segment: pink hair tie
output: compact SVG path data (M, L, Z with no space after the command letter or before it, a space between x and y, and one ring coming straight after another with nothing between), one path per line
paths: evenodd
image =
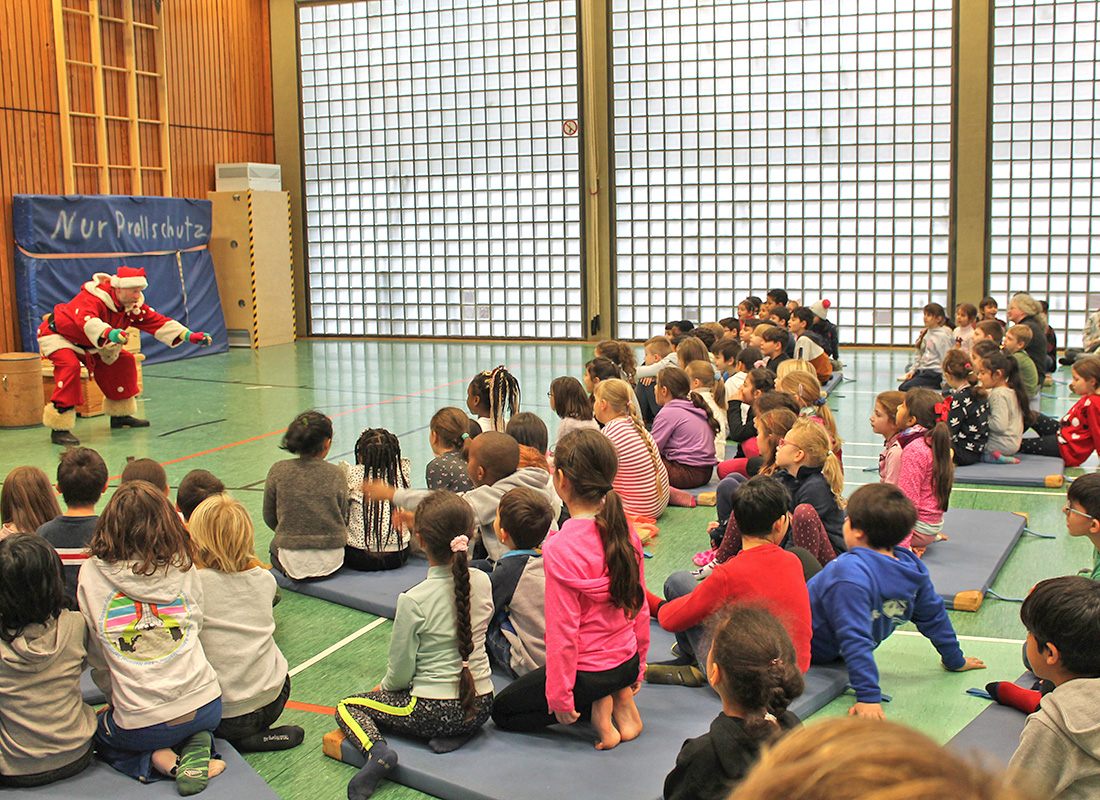
M461 663L461 667L464 669L468 669L469 667L469 661L464 659Z
M453 538L450 543L451 552L466 552L468 549L469 537L465 535L460 535Z

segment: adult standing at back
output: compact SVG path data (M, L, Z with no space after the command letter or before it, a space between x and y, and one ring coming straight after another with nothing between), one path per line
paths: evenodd
M1038 301L1026 293L1017 293L1012 298L1008 306L1007 315L1011 323L1027 325L1032 331L1033 335L1025 350L1035 364L1041 384L1044 378L1051 370L1048 359L1046 332L1047 326L1047 319Z

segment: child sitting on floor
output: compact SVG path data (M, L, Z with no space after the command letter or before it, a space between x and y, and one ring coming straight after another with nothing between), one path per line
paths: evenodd
M473 377L468 387L467 398L467 406L471 414L475 416L483 431L504 432L508 416L515 414L519 408L520 388L517 379L503 365L490 370L483 371Z
M751 439L755 436L754 415L754 407L757 400L762 396L775 390L776 375L773 371L764 367L754 367L747 372L741 386L739 401L744 413L739 417L732 416L732 410L727 416L729 427L727 435L728 441L738 442L737 457L751 457L760 453Z
M666 337L656 336L644 342L644 356L643 365L637 368L635 375L637 381L636 390L638 398L639 412L647 426L650 426L659 410L655 397L655 385L657 376L665 367L678 365L678 356Z
M977 374L980 387L987 392L988 402L990 411L988 420L989 434L981 460L988 463L1018 463L1019 459L1013 457L1019 450L1024 429L1031 424L1034 417L1027 394L1020 379L1016 360L1002 353L995 353L979 359Z
M990 341L1000 348L1005 332L1005 328L1003 324L995 319L983 319L976 324L971 343L971 356L977 356L973 349L974 344L981 341Z
M661 409L654 421L651 433L664 461L671 485L679 489L690 489L706 485L710 480L717 462L715 455L715 438L720 428L704 398L691 392L690 379L683 369L669 366L657 376L656 399Z
M612 485L621 500L625 513L656 519L662 515L670 502L670 486L667 471L651 435L646 429L631 399L630 386L623 380L608 380L596 387L593 407L597 420L604 425L603 434L613 443L618 461L618 468Z
M204 619L199 638L208 661L215 670L222 693L222 718L214 734L229 741L240 753L291 749L302 743L305 731L297 725L271 727L281 714L290 695L291 686L287 662L274 640L275 622L272 609L278 598L278 588L271 573L262 566L254 552L254 528L244 505L224 493L206 498L192 513L189 532L196 548L196 562L202 587Z
M798 657L796 666L800 672L809 668L811 628L809 602L801 559L779 546L789 532L790 494L775 477L758 475L742 485L732 497L733 512L743 542L739 553L714 568L709 577L700 583L689 571L674 572L664 583L664 600L647 591L650 613L664 629L675 633L680 655L676 662L665 664L650 663L644 676L648 682L700 686L704 683L706 639L703 623L726 603L744 601L761 604L784 621Z
M706 402L714 418L719 424L719 429L715 436L715 451L718 462L725 459L728 417L724 382L716 378L714 368L709 361L692 361L685 369L691 382L692 393L701 396Z
M87 548L94 534L98 517L95 513L95 506L107 488L108 468L96 450L79 446L66 449L61 453L57 471L57 488L61 493L66 505L66 513L41 525L37 530L38 535L50 543L59 554L64 568L65 592L71 608L75 608L80 567L88 557Z
M857 700L849 714L883 720L882 700L873 650L904 622L913 621L920 632L934 643L946 669L955 672L985 667L979 659L963 656L942 599L936 594L925 565L912 552L897 546L910 534L916 521L916 509L900 489L889 484L873 483L859 487L849 499L844 531L848 551L826 566L808 585L813 623L812 659L815 664L844 659Z
M543 547L546 578L546 666L524 675L500 692L495 701L492 716L499 729L514 731L538 731L553 723L572 724L588 711L597 735L596 749L607 750L639 736L643 725L633 699L646 659L650 634L649 613L645 598L641 542L628 524L617 496L611 487L618 467L615 451L608 439L596 431L580 430L572 433L559 444L554 486L567 505L570 517L560 532L549 535Z
M980 461L988 440L989 432L988 424L989 408L986 393L978 387L978 379L969 356L957 348L950 350L943 362L944 381L950 390L944 394L951 404L947 421L951 437L954 463L958 466L972 465Z
M750 415L753 396L748 402L744 401L744 385L753 369L764 369L762 355L758 348L744 347L736 358L737 372L726 382L727 394L727 440L740 444L753 436L753 427ZM775 373L767 370L772 375L769 386L774 389Z
M397 488L408 488L410 484L410 462L401 456L400 442L395 435L384 429L367 429L362 432L356 444L354 467L342 461L338 464L346 473L349 510L344 565L353 570L369 572L397 569L405 564L410 554L410 533L405 525L395 519L390 503L370 501L363 496L361 487L365 481L381 481Z
M766 611L749 605L736 605L717 614L710 625L712 642L706 664L706 678L722 699L722 713L712 722L708 733L684 742L673 769L664 780L663 800L724 800L757 759L762 748L784 732L800 726L802 722L787 708L804 690L804 682L789 635L780 621Z
M778 444L775 457L776 475L790 491L793 499L792 505L796 507L804 503L811 505L819 516L835 552L839 554L846 550L842 531L844 519L843 474L834 450L834 442L822 424L813 419L800 418L783 439Z
M81 701L80 677L85 665L87 628L79 611L66 610L61 562L48 543L32 533L16 533L0 541L0 697L4 698L0 717L0 786L23 788L43 785L78 774L91 763L96 719L93 709Z
M1034 362L1028 354L1026 350L1033 336L1031 329L1026 325L1012 325L1006 332L1004 336L1003 352L1016 360L1024 388L1030 400L1030 406L1035 412L1039 411L1041 401L1039 376Z
M298 457L277 462L270 468L264 487L263 519L274 532L270 553L274 565L289 577L296 580L324 577L334 573L342 566L347 543L348 491L346 475L340 467L325 460L332 443L333 430L331 420L320 412L310 410L297 415L288 428L279 446Z
M1073 364L1070 390L1081 397L1060 421L1037 413L1032 428L1039 434L1039 438L1023 439L1019 448L1021 453L1055 457L1060 456L1067 466L1079 466L1100 447L1100 358L1079 360Z
M391 731L427 740L433 752L452 752L473 737L489 718L493 695L490 666L485 646L485 633L493 613L492 592L489 575L467 566L467 549L475 524L470 506L452 492L438 490L429 494L418 506L413 524L419 546L429 555L429 577L398 597L386 674L374 690L346 698L339 703L334 716L344 733L366 756L366 763L347 785L348 800L363 800L370 797L383 777L390 775L399 758L384 738L383 731Z
M901 431L897 421L897 410L904 401L905 393L894 390L880 393L876 398L870 421L872 431L884 438L884 450L880 453L878 470L881 482L896 485L901 461L901 444L896 440Z
M127 462L120 476L120 485L136 480L143 480L151 484L164 493L166 497L170 497L170 488L168 484L166 473L162 465L153 459L128 457Z
M939 303L930 303L923 307L924 328L918 337L915 346L915 355L901 384L898 388L903 391L922 386L938 389L942 382L942 361L947 352L954 344L953 330L946 325L946 312Z
M1020 744L1010 760L1009 768L1019 779L1039 792L1041 797L1054 797L1064 800L1095 798L1100 794L1100 694L1100 584L1084 577L1068 576L1044 580L1034 588L1021 607L1020 618L1027 630L1026 652L1029 665L1036 676L1057 687L1042 698L1039 709L1028 717L1020 737Z
M462 455L465 442L482 431L478 421L472 420L461 409L446 406L435 413L430 421L429 443L435 458L427 465L425 475L426 485L429 490L446 489L456 492L468 491L473 488Z
M956 308L955 322L957 326L954 330L954 346L962 350L965 354L969 355L975 330L974 326L977 321L978 311L972 303L961 303Z
M498 540L509 549L498 561L491 574L494 614L486 634L487 647L491 660L504 672L514 678L546 665L545 627L545 576L541 548L552 522L553 512L545 495L527 488L515 488L504 494L498 507L494 528Z
M553 380L548 394L551 408L561 420L555 442L559 441L572 430L584 428L600 429L593 417L592 403L582 384L575 377L563 376Z
M765 359L767 368L775 371L780 364L790 358L787 352L788 344L791 340L790 335L786 329L777 325L768 325L759 333L761 341L758 345Z
M186 524L194 510L203 500L212 495L224 493L225 489L224 483L209 471L202 469L196 469L187 473L181 481L177 489L176 507Z
M1080 573L1087 574L1092 580L1100 581L1100 473L1090 473L1079 477L1069 484L1067 492L1067 503L1063 510L1065 514L1067 531L1073 537L1086 536L1093 545L1092 562L1091 568Z
M470 441L467 450L468 470L475 489L459 495L473 508L478 532L474 539L478 540L477 558L483 555L491 562L496 562L507 550L496 538L493 527L500 498L509 490L520 487L530 488L544 494L553 508L556 520L561 508L561 500L555 492L547 471L537 466L520 467L520 446L510 435L489 430ZM362 488L364 498L378 502L389 501L402 508L413 510L431 493L425 490L398 488L381 481L366 481Z
M928 387L909 390L897 413L897 425L902 429L897 438L902 448L897 485L913 504L917 511L917 519L911 536L902 542L902 547L910 547L920 557L929 545L942 538L943 516L948 507L954 475L950 431L946 422L949 415L949 401Z
M0 490L0 517L3 521L3 526L0 530L0 538L15 533L34 533L42 525L58 517L61 512L53 490L44 472L35 466L21 466L13 469L4 480L3 486Z

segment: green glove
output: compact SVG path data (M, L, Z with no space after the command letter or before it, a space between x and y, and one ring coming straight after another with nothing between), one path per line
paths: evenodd
M108 341L118 344L124 344L128 339L128 335L126 331L121 329L110 329L107 334Z

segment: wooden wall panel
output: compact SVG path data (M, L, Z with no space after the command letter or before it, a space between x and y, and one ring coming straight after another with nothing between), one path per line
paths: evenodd
M274 159L270 58L270 30L267 0L171 0L164 4L173 196L204 198L214 187L214 163L247 161L270 162ZM7 74L0 84L0 242L0 352L22 349L17 328L13 265L14 251L11 220L12 196L17 193L61 193L60 122L54 53L51 0L0 0L0 60ZM156 173L145 175L147 193L158 194ZM121 7L118 0L102 3L103 12L114 16ZM150 3L136 2L135 17L143 21ZM90 86L77 86L76 94L90 102ZM159 142L143 140L142 150L156 152ZM156 97L139 86L139 98ZM111 152L120 153L128 146L120 141ZM88 38L78 35L78 49ZM77 186L80 191L82 180L78 170ZM148 47L138 43L143 56Z

